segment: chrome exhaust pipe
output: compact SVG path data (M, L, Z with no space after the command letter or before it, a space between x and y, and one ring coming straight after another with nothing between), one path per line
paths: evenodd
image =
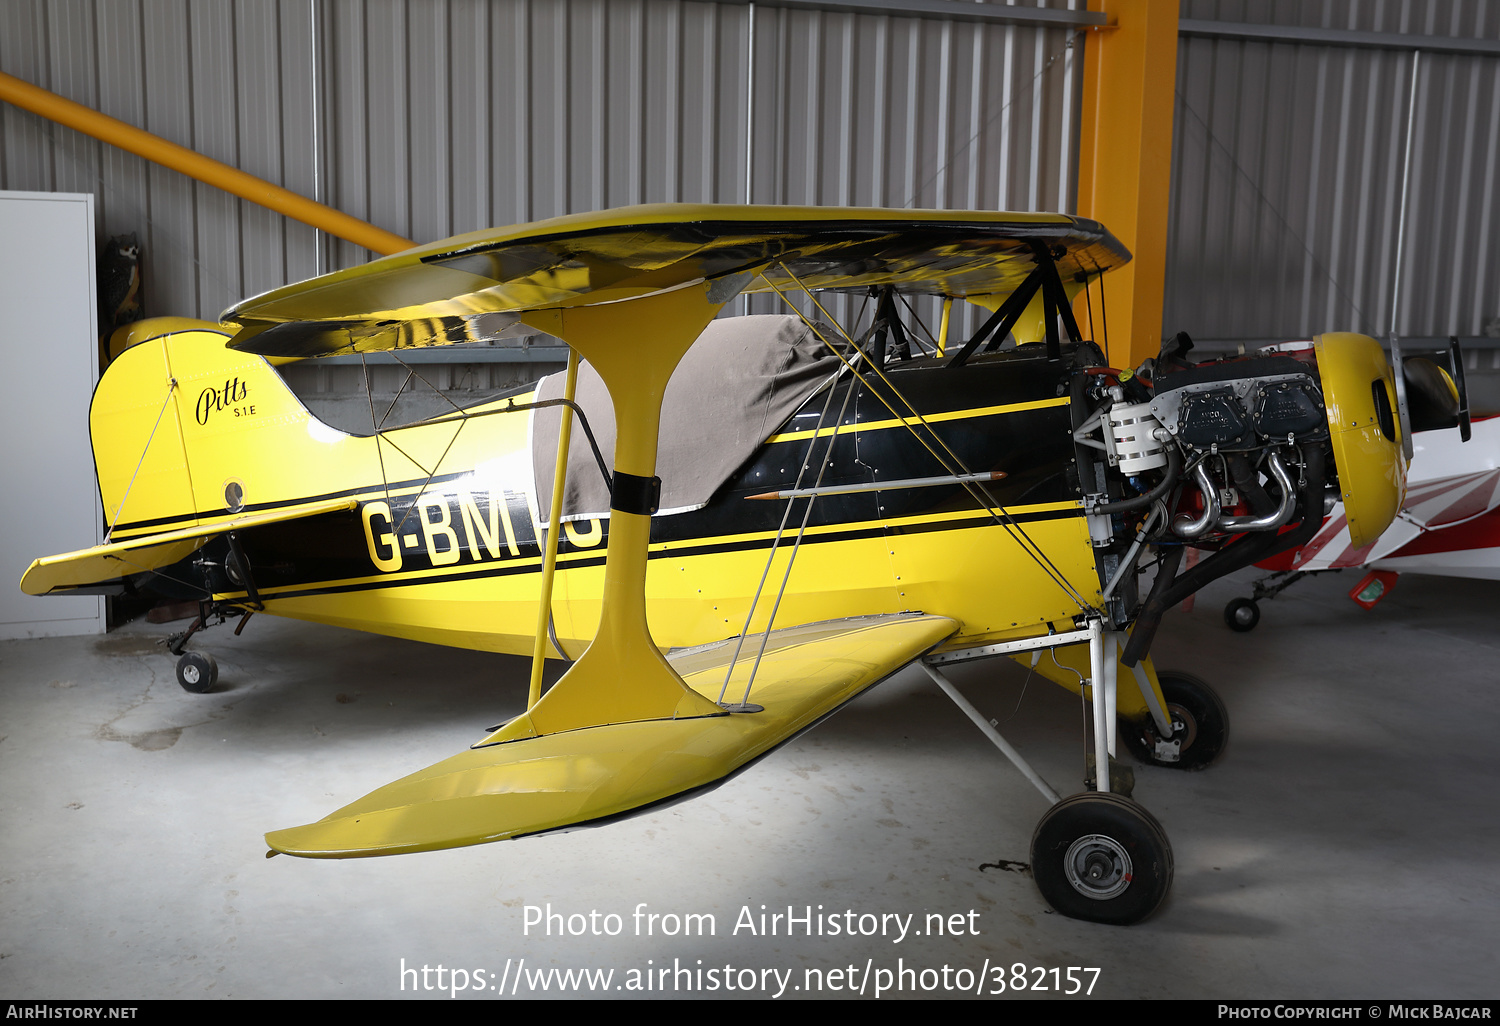
M1245 516L1235 516L1219 517L1216 527L1220 530L1231 533L1278 528L1288 523L1295 509L1296 493L1289 473L1276 451L1271 450L1268 460L1271 472L1281 490L1282 496L1279 507L1273 512L1261 517Z

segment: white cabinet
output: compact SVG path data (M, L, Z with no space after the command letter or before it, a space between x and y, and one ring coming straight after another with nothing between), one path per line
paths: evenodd
M98 375L95 282L94 197L89 194L0 192L0 638L99 633L105 629L104 600L96 596L34 597L21 593L18 580L34 558L98 545L103 530L88 427L89 404Z

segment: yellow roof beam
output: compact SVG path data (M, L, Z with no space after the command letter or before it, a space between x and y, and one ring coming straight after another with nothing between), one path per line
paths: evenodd
M128 124L7 74L0 73L0 99L26 110L309 225L384 256L413 247L416 243Z

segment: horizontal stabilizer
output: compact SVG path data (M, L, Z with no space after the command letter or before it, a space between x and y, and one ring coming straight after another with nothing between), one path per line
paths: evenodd
M527 835L619 816L714 785L791 738L931 649L958 627L948 618L909 613L846 619L773 631L761 660L749 701L762 710L712 716L605 724L471 749L381 788L316 823L270 833L266 841L273 851L308 857L339 858L394 854L457 847ZM738 638L669 654L672 665L691 688L717 702ZM723 699L727 704L741 701L761 636L746 639Z
M340 498L287 506L267 511L215 520L194 526L97 546L84 550L38 559L31 564L21 580L21 591L31 595L43 595L115 581L132 574L169 566L187 557L211 537L233 531L329 513L353 510L359 505L354 498Z

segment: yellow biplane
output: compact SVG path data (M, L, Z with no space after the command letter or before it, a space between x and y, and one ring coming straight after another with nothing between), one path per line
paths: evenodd
M1033 877L1052 906L1077 918L1130 924L1152 913L1171 885L1172 850L1158 822L1129 797L1132 773L1112 757L1119 740L1147 763L1196 769L1214 759L1228 738L1225 706L1195 677L1156 673L1147 654L1162 612L1212 579L1307 541L1337 498L1358 538L1376 538L1402 505L1405 471L1391 370L1377 342L1330 333L1301 348L1197 365L1169 345L1153 366L1116 371L1078 328L1073 299L1130 255L1099 223L1060 214L662 205L577 215L445 240L243 301L217 325L149 324L101 379L90 418L108 535L103 546L34 562L21 586L32 595L85 590L160 594L202 603L192 630L255 610L443 644L534 655L529 709L456 756L385 786L317 822L267 834L273 853L333 858L416 852L536 834L639 812L716 785L914 661L959 704L1053 804L1033 835ZM416 424L357 433L340 432L311 417L274 370L273 361L459 343L544 332L572 347L568 373ZM944 666L997 654L1018 658L1091 701L1089 790L1060 798L946 680ZM787 298L787 314L719 318L726 304L747 291ZM179 680L192 690L212 686L213 660L176 640ZM984 323L967 339L948 338L954 302L981 306ZM866 313L840 326L822 297L849 293ZM942 318L929 332L912 311L912 297L940 297ZM561 680L541 694L542 659L573 660ZM1213 553L1181 570L1185 545Z

